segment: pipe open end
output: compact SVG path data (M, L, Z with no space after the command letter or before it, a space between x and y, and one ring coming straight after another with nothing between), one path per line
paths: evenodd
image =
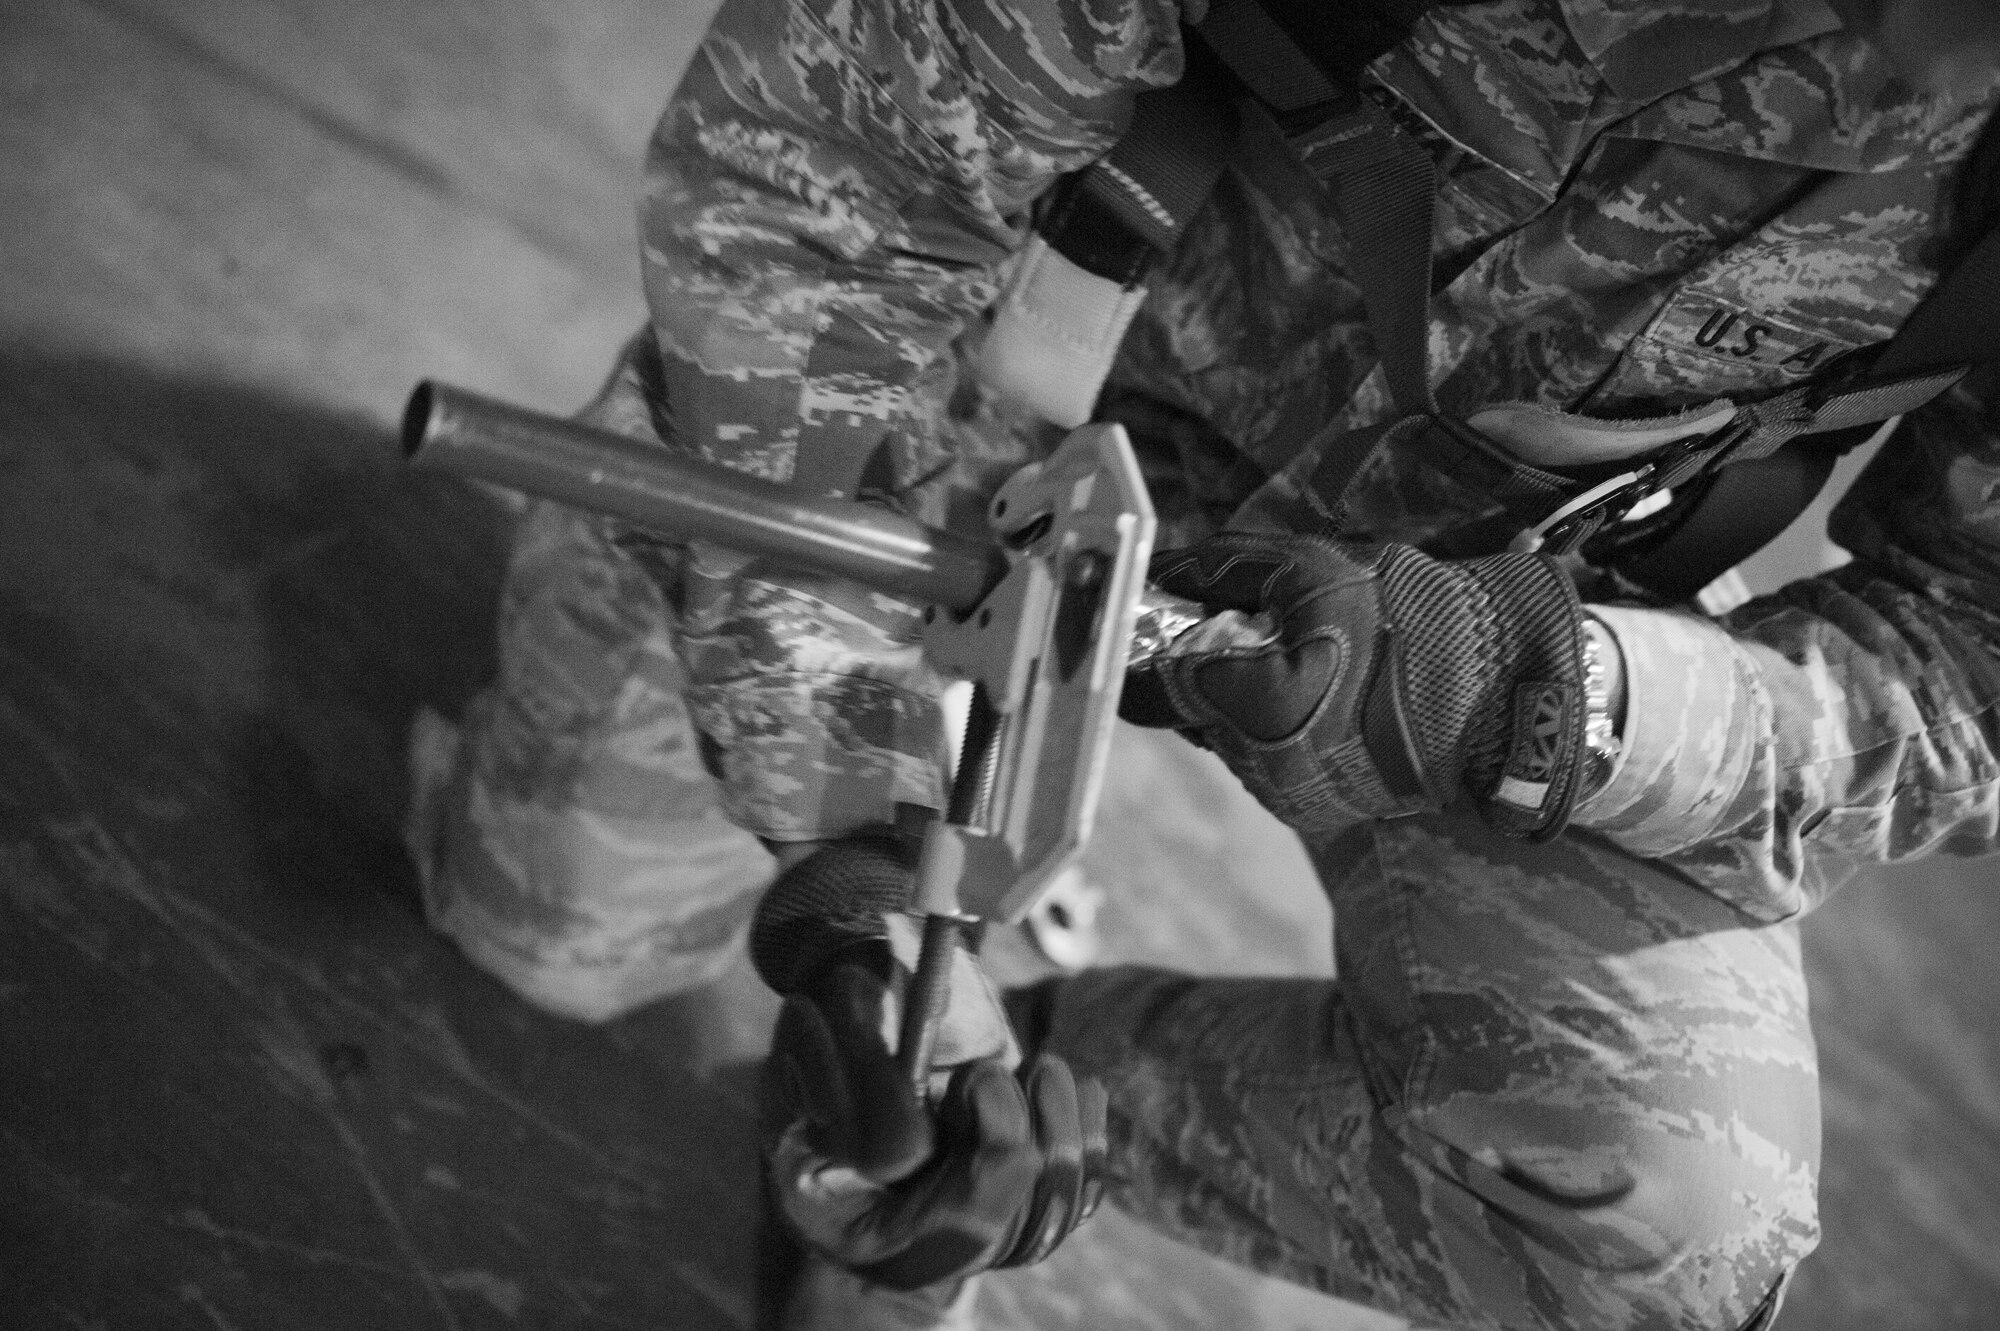
M401 429L401 440L405 459L413 458L424 444L429 434L435 403L435 392L433 382L427 380L419 383L410 396L403 415Z

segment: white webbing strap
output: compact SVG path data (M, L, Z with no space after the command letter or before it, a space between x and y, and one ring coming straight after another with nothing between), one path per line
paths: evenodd
M974 365L981 382L997 395L1025 406L1056 425L1071 429L1087 423L1118 347L1146 292L1142 286L1127 287L1084 270L1036 235L1031 238Z

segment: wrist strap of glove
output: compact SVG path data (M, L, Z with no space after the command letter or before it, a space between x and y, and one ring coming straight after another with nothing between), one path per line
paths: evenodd
M1460 787L1475 798L1495 826L1509 835L1534 840L1550 839L1562 830L1577 799L1586 720L1581 606L1569 579L1551 559L1535 554L1510 554L1444 563L1405 545L1386 549L1377 570L1393 638L1389 668L1372 691L1364 724L1369 750L1387 778L1411 763L1440 802L1448 802ZM1391 734L1401 739L1403 752L1392 754ZM1393 707L1383 683L1394 679Z
M1584 634L1581 604L1569 579L1554 561L1539 555L1508 554L1468 561L1460 566L1481 589L1492 611L1498 658L1504 662L1505 691L1470 729L1466 787L1484 801L1487 817L1504 833L1536 841L1551 839L1565 828L1580 793L1587 715L1584 681Z

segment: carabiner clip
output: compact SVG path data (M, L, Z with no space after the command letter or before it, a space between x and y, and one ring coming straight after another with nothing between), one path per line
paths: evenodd
M1534 553L1542 548L1550 532L1565 523L1625 490L1643 485L1654 474L1655 464L1648 464L1640 468L1612 477L1572 498L1556 509L1535 525L1522 531L1509 543L1508 550L1513 553Z

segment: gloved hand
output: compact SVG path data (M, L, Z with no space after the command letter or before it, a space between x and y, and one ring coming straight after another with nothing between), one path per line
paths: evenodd
M768 1177L779 1207L810 1249L877 1284L908 1290L1045 1257L1096 1208L1105 1151L1105 1094L1095 1079L1078 1080L1059 1056L1039 1055L1024 1066L993 986L969 951L958 952L935 1060L944 1086L933 1110L893 1058L901 995L914 964L916 932L898 913L906 906L911 873L897 845L887 837L866 835L831 844L786 871L765 896L751 931L751 957L767 983L786 996L763 1081L763 1130Z
M1128 675L1120 713L1136 724L1179 727L1216 752L1268 810L1305 836L1329 834L1356 821L1437 810L1467 791L1501 830L1539 841L1560 832L1578 795L1585 725L1581 608L1571 582L1554 562L1540 555L1506 554L1455 562L1438 561L1407 545L1370 546L1289 535L1230 532L1155 558L1149 575L1161 589L1217 609L1268 613L1278 637L1263 646L1162 652Z

